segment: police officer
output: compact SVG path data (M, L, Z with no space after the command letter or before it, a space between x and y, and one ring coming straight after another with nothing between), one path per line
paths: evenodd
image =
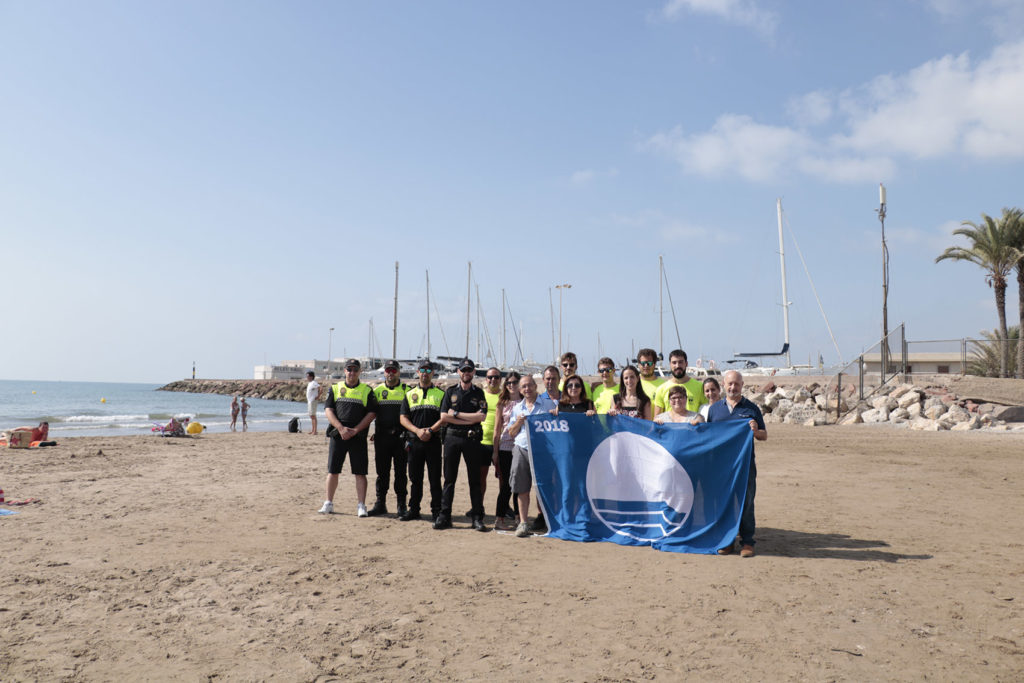
M326 482L326 500L319 512L323 514L333 513L333 498L337 488L339 475L346 456L350 455L350 467L355 478L358 503L357 512L358 517L366 517L365 497L367 488L368 454L367 439L367 429L375 417L377 409L376 397L369 386L360 382L361 363L356 359L348 359L345 364L345 380L333 385L327 397L325 413L330 425L325 433L329 438L328 471Z
M465 460L470 493L472 526L475 530L485 532L489 530L483 523L484 508L480 488L480 445L482 434L481 423L486 419L487 403L483 390L472 383L475 373L475 365L472 360L465 358L459 362L459 383L447 389L441 404L441 420L445 426L443 463L444 481L441 510L433 525L435 529L446 529L452 526L451 513L460 460Z
M400 522L420 519L420 508L423 492L423 482L424 464L427 469L431 497L430 502L432 517L435 521L440 510L442 497L441 473L442 463L440 432L442 425L440 408L445 393L432 385L433 367L429 360L423 360L418 367L419 384L406 392L400 408L400 423L407 430L408 448L408 471L411 487L408 507L399 517Z
M397 512L400 517L406 510L407 484L407 456L405 445L404 431L399 421L401 407L408 388L399 378L400 364L395 360L389 360L384 364L385 382L374 388L374 392L378 405L374 434L376 481L376 502L368 512L369 517L387 514L386 500L392 464L394 462L394 489L397 500Z

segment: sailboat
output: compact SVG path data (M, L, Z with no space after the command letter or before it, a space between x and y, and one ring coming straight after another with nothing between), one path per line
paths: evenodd
M794 365L791 358L790 347L789 306L793 303L788 300L787 291L786 265L783 232L783 215L781 198L777 198L777 216L782 295L784 338L781 350L766 352L734 352L734 360L727 361L727 365L740 366L731 368L739 370L743 375L760 376L782 374L797 374L799 370L804 370L814 367L810 364ZM762 366L750 358L778 358L785 357L785 366ZM818 303L837 353L839 349L819 299ZM810 286L814 289L813 280ZM810 281L809 271L807 274Z

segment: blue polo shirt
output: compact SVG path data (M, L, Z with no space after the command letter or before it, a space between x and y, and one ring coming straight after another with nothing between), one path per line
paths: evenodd
M731 410L726 399L721 399L710 406L707 417L708 423L732 420L755 420L759 429L766 429L762 413L758 406L747 398L742 397L739 403ZM752 458L753 456L753 445L752 447Z

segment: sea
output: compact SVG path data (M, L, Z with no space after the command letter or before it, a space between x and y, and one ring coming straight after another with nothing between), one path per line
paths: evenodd
M209 432L230 432L230 396L158 391L160 384L85 382L0 380L0 431L21 426L35 426L42 421L49 421L51 439L79 436L149 435L155 426L165 424L173 417L187 417L204 425ZM305 403L249 398L248 431L285 431L291 417L299 417L301 431L309 431L310 426ZM241 416L236 427L241 431Z

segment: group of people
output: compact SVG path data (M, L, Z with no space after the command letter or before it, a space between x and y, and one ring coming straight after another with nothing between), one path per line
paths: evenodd
M426 359L418 367L418 382L411 387L401 382L398 363L392 359L384 365L385 381L374 389L360 381L361 364L356 358L345 361L345 380L332 385L326 399L328 450L326 498L319 512L330 515L342 467L347 456L355 479L358 517L385 515L392 466L399 521L422 519L424 469L430 490L430 514L434 529L451 529L454 493L461 462L465 462L470 494L469 518L474 529L485 532L483 500L492 465L499 483L494 526L524 537L547 528L542 513L529 523L530 493L533 486L526 419L531 415L569 413L621 415L658 422L694 424L746 419L757 441L768 436L760 409L742 395L743 379L739 372L729 370L723 377L725 388L713 376L701 381L689 376L687 353L678 349L669 353L670 377L656 377L657 353L646 347L637 354L637 364L622 369L616 382L614 361L606 357L597 362L601 380L590 385L577 372L577 356L569 351L542 372L543 393L532 375L488 368L483 388L474 384L477 369L472 359L463 359L458 366L459 381L443 390L433 385L434 365ZM756 470L753 453L739 532L740 555L754 556ZM374 442L376 473L374 505L367 510L368 442ZM316 435L316 397L320 389L310 371L307 398ZM735 551L734 543L718 550L723 556ZM370 423L375 423L374 435L368 436Z

